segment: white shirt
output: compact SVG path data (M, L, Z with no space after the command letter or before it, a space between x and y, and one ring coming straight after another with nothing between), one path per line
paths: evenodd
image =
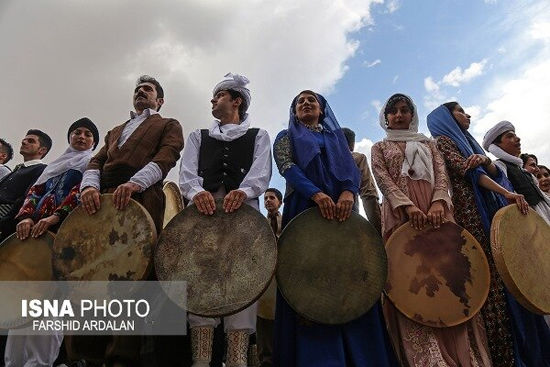
M255 142L252 165L238 188L247 195L247 199L253 199L257 198L265 192L269 185L271 174L271 145L268 133L264 129L259 129ZM202 186L203 182L203 178L198 175L198 165L201 142L201 130L195 130L189 136L185 145L180 166L180 177L179 182L182 193L187 199L192 200L195 195L205 190ZM250 124L248 118L240 124L227 124L222 126L216 120L209 130L209 136L219 140L228 141L232 141L244 135L249 128Z
M11 171L6 165L2 164L0 164L0 180L4 177L10 173L11 173Z
M162 171L158 165L154 162L150 162L132 176L128 182L136 184L142 189L138 190L141 192L162 179ZM122 147L139 126L150 116L158 113L157 111L148 108L143 111L141 115L137 115L134 111L129 112L131 118L125 126L118 141L118 148ZM90 186L100 190L100 171L96 169L92 170L85 170L81 184L81 190Z

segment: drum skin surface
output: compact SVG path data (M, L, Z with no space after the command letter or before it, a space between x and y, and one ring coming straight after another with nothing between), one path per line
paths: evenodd
M21 242L14 233L4 240L0 245L0 281L48 281L53 280L52 257L52 249L55 236L52 232L47 232L38 238L29 237Z
M469 232L452 222L444 222L438 230L428 224L421 232L413 228L409 223L405 223L394 232L387 241L386 248L388 256L388 278L385 291L388 297L400 312L414 321L432 327L448 327L460 324L470 319L481 309L488 295L490 276L487 259L479 243Z
M163 189L165 195L166 201L164 217L163 222L163 229L170 221L170 220L183 210L183 200L179 188L175 182L169 181L164 184Z
M297 216L286 226L279 239L279 256L277 272L277 280L278 286L287 303L301 316L311 321L324 324L342 324L353 320L363 315L379 300L386 280L387 270L387 261L381 237L371 224L355 212L345 222L323 219L318 208L314 206Z
M522 215L515 205L510 205L499 210L494 216L491 227L491 244L497 270L507 288L521 305L532 312L539 314L550 314L550 226L531 208L527 215Z
M266 289L275 272L277 257L276 239L267 220L260 213L250 206L245 204L232 213L225 213L222 207L223 199L217 199L215 213L210 216L200 213L195 205L191 205L175 216L162 232L155 251L155 269L158 279L162 281L186 281L188 293L187 304L189 312L203 317L219 317L233 314L244 309L256 301Z
M113 194L101 194L101 210L89 216L81 204L70 213L59 228L53 248L53 265L56 278L60 280L94 280L98 281L121 280L142 280L146 278L149 272L154 245L157 237L153 220L145 208L135 200L131 199L129 205L123 210L116 210L113 201Z
M0 314L0 329L12 329L26 326L30 319L21 317L21 306L20 299L51 299L54 295L54 289L51 284L44 285L44 281L53 281L52 256L52 248L55 236L52 232L48 232L37 238L29 237L22 241L17 238L15 233L4 240L0 245L0 281L7 282L2 287L2 310Z

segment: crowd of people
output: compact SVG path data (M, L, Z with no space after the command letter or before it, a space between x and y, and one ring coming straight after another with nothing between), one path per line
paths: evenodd
M43 130L31 129L25 134L19 151L25 162L10 169L7 164L13 157L13 146L0 138L0 241L13 234L20 240L40 237L47 231L55 232L72 209L81 204L90 216L100 211L100 193L113 193L114 206L122 211L133 198L142 204L152 217L158 234L162 231L165 203L162 182L181 156L178 185L185 200L205 215L213 215L216 210L215 199L223 199L223 211L232 212L247 204L260 211L259 199L263 194L268 222L277 238L290 221L308 208L317 207L326 220L346 221L361 203L369 220L385 242L405 222L420 231L429 224L436 229L449 220L468 230L480 243L488 260L491 275L489 293L481 312L460 325L443 328L429 327L405 316L383 295L366 314L344 325L326 325L308 321L293 310L277 288L275 280L257 302L235 314L218 319L189 315L189 336L172 344L165 339L113 338L105 346L104 366L221 366L222 359L227 367L262 366L550 366L550 330L543 317L526 310L506 288L495 266L489 238L492 219L498 209L513 203L523 215L531 208L550 225L550 170L531 154L522 154L520 140L512 123L503 120L487 131L481 145L468 131L471 118L458 102L443 103L426 117L431 137L419 133L419 113L412 99L403 93L390 96L380 111L379 122L387 137L373 145L370 166L364 154L354 152L355 132L341 126L324 96L308 89L301 92L291 101L288 126L274 138L273 155L278 171L287 183L285 193L269 187L272 171L271 139L266 131L256 127L247 112L252 100L246 76L229 73L213 88L211 125L190 133L185 144L181 124L175 119L162 117L159 112L165 101L162 85L149 75L140 77L133 92L133 109L128 120L107 132L102 145L97 126L86 116L71 124L67 132L68 148L47 166L43 161L53 142ZM66 360L62 349L63 335L35 336L8 335L4 360L6 366L94 365L83 360ZM225 345L216 336L221 327ZM258 348L257 361L250 344ZM383 196L380 205L376 184ZM498 159L492 160L487 151Z

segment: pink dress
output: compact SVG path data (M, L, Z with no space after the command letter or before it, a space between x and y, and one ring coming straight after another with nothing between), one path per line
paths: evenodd
M491 366L483 320L479 313L467 322L457 326L446 328L434 328L422 325L406 317L395 308L391 302L385 300L383 307L389 333L396 352L402 364L406 366ZM444 217L448 220L454 221L451 211L452 207L449 191L449 181L445 169L445 164L436 147L434 142L424 143L430 147L434 169L434 184L432 189L430 182L423 180L413 180L400 174L404 158L405 142L383 141L375 144L372 148L372 170L383 196L382 209L382 231L385 241L393 231L408 220L404 207L414 204L426 214L433 201L442 200L446 203Z

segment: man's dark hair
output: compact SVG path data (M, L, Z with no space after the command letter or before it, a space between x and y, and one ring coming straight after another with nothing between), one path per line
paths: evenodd
M354 147L355 143L355 139L356 135L354 131L346 127L345 127L341 129L347 141L349 149L352 150Z
M42 131L38 129L30 129L27 133L26 135L35 135L38 137L40 144L41 147L46 147L47 149L46 153L41 158L45 157L50 150L52 145L52 140L47 134Z
M11 160L13 157L13 150L12 146L8 142L3 139L0 138L0 152L2 153L6 153L7 156L5 161L3 162L4 164Z
M157 93L157 98L164 98L164 92L162 87L158 81L154 78L148 75L143 75L138 78L136 82L136 86L137 86L143 83L150 83L154 85ZM160 104L157 109L157 113L160 110L162 106Z
M158 81L155 78L148 75L142 75L137 79L136 86L143 83L150 83L154 85L157 93L157 97L160 98L164 98L164 92L162 87Z
M281 204L282 202L282 194L278 189L274 188L268 188L265 192L265 193L270 192L274 193L277 198Z
M534 154L522 153L520 156L523 162L523 167L526 164L529 158L533 158L536 164L538 165L538 159Z
M239 114L239 120L242 121L243 121L244 118L246 113L245 107L244 98L241 93L238 92L234 90L229 90L226 90L230 95L233 100L237 98L239 98L241 99L241 103L239 106L238 112Z

